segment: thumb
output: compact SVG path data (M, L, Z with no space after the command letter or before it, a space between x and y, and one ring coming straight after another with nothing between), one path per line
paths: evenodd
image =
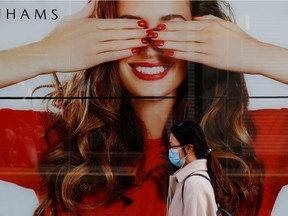
M96 5L96 1L94 0L89 0L81 10L70 16L70 18L75 19L87 18L91 16L94 13Z

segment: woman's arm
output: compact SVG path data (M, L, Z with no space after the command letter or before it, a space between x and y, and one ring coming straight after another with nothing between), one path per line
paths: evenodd
M258 48L258 63L257 60L254 64L259 67L254 71L258 71L261 74L268 77L279 81L288 84L288 49L277 46L271 44L259 42Z
M4 87L36 76L42 74L57 72L70 72L77 71L89 68L105 62L112 61L131 56L136 53L134 48L146 46L148 44L143 44L141 39L146 37L146 30L140 20L126 19L105 19L89 18L95 10L95 0L90 3L88 3L79 12L71 16L65 18L43 39L38 42L30 44L20 47L8 50L0 51L0 87Z
M9 50L0 51L0 66L1 70L0 72L1 76L0 83L0 87L2 87L10 85L27 79L32 78L40 74L40 71L45 72L45 61L47 60L48 56L39 48L37 43L27 45Z
M250 36L233 23L221 19L211 15L200 17L196 17L193 21L165 23L166 27L165 31L160 31L157 40L164 40L164 45L160 48L173 50L173 57L189 61L193 61L217 68L237 72L253 74L261 74L267 77L277 80L281 82L288 83L288 77L287 73L288 69L288 49L282 48L274 45L261 42Z

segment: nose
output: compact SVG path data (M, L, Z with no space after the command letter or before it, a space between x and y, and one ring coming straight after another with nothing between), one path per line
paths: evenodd
M153 40L150 40L148 45L142 48L141 49L139 53L139 55L141 55L145 57L151 57L156 56L160 54L161 54L161 49L160 49L156 46L155 45L153 42Z

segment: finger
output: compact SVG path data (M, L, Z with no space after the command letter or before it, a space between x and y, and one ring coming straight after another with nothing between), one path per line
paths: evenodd
M136 19L99 19L91 18L90 21L91 28L104 29L102 30L108 29L106 30L113 29L143 29L145 24L145 21Z
M130 48L125 50L115 51L108 52L104 52L99 54L97 54L91 58L91 64L95 65L93 66L98 65L106 62L115 61L121 59L123 59L134 55L137 53L133 53Z
M144 30L102 30L95 32L95 34L94 38L101 42L113 40L120 40L135 39L139 38L137 39L145 38L146 36L146 30L142 29Z
M68 18L72 19L76 19L87 18L91 16L94 12L95 10L95 6L96 2L95 1L91 1L87 3L86 3L82 9L74 14L68 17Z
M209 65L212 63L210 62L209 61L209 56L205 54L201 53L193 52L188 52L174 51L173 56L175 58L187 61L199 63L207 65Z
M157 37L151 39L155 40L172 41L195 42L204 42L207 40L205 34L201 34L203 33L200 31L177 31L175 32L155 32L157 33Z
M177 51L188 52L195 52L200 53L207 54L209 50L205 45L205 43L191 42L181 42L167 41L161 44L162 43L158 43L159 44L163 45L161 46L157 46L157 45L158 40L153 43L159 48L168 49Z
M174 21L176 22L172 22L162 23L157 26L156 29L161 30L161 27L166 29L164 30L166 31L185 31L183 30L190 31L198 31L203 29L209 25L211 23L207 22L191 21ZM164 26L166 27L163 27Z
M135 47L143 47L148 45L149 44L145 44L139 39L134 39L132 40L121 40L113 41L101 42L97 44L97 47L95 47L95 52L102 53L102 52L113 51L129 49L131 49Z
M209 21L224 21L224 20L218 17L211 15L207 15L205 16L197 17L193 17L193 20L183 21L178 21L163 23L160 24L155 28L160 31L162 30L169 31L189 30L196 31L201 30L210 25L211 25L211 22L206 22Z

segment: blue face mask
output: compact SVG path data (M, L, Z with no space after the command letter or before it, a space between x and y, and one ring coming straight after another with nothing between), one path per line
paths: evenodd
M169 159L171 162L173 164L178 167L182 167L185 162L185 158L187 157L183 158L180 158L179 155L179 150L181 149L174 149L170 148L169 151ZM182 146L181 150L183 148Z

